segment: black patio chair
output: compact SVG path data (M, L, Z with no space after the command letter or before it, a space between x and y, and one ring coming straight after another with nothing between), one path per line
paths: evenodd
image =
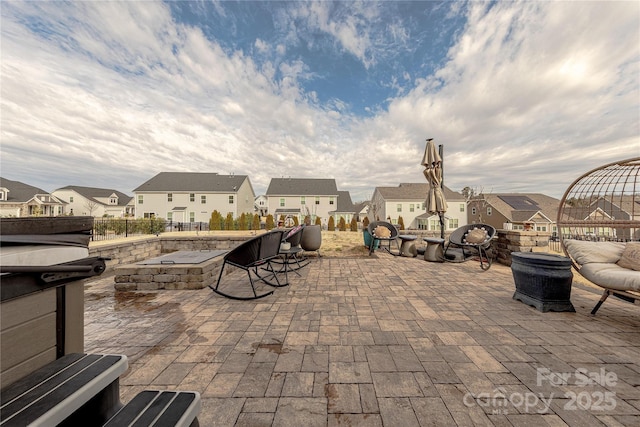
M309 263L309 261L298 256L303 253L303 249L300 244L304 226L297 226L283 232L283 236L279 251L279 257L273 259L271 264L263 267L264 270L277 274L284 273L286 282L282 285L288 285L288 272L293 271L299 276L301 275L297 270L301 269ZM275 265L278 269L274 270Z
M492 254L490 250L491 243L496 233L496 229L492 226L487 224L469 224L458 228L451 233L449 240L444 252L444 257L446 261L453 262L463 262L478 255L480 262L480 266L482 270L489 270L493 261ZM462 253L462 258L458 259L449 249L460 248Z
M368 230L372 237L372 241L368 251L370 256L376 248L376 241L380 242L379 243L379 248L385 250L391 254L391 255L398 256L400 255L400 246L398 240L398 235L399 233L396 227L392 224L388 222L384 221L374 221L368 224ZM376 236L375 229L379 226L387 228L390 232L390 237L382 237ZM391 242L395 242L398 252L397 254L391 251ZM386 241L386 248L382 245Z
M301 246L301 240L306 226L300 225L293 228L283 234L282 242L290 245L290 250L283 250L282 246L280 251L281 257L284 263L288 264L288 271L295 271L305 266L309 263L309 259L301 258L297 255L304 253L304 250Z
M214 292L228 298L242 300L248 300L260 298L273 294L275 289L261 294L257 294L255 286L256 281L264 283L272 287L284 286L279 281L277 275L270 263L279 256L279 251L282 238L282 230L268 232L250 239L242 243L227 253L224 257L224 261L215 287L209 286ZM220 290L220 284L224 273L224 269L227 264L241 269L247 272L253 296L234 295ZM266 276L258 271L262 268L267 270Z

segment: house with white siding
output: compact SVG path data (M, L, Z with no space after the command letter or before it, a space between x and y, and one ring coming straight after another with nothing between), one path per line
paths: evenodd
M75 215L85 216L122 218L134 215L134 198L116 190L99 188L76 186L67 186L53 191L52 194L67 203L67 213Z
M254 207L255 193L247 175L222 175L214 173L161 172L152 178L133 190L135 202L135 214L137 218L146 218L157 217L176 222L208 222L214 210L218 211L223 217L230 213L237 219L242 213L254 215Z
M14 181L0 177L0 217L21 217L44 216L58 216L65 215L65 207L66 203L53 195L39 188L24 183L19 181Z
M402 183L396 187L376 187L369 208L368 215L369 221L384 220L396 224L401 215L406 229L440 230L440 220L438 215L432 215L426 212L425 202L429 189L429 183ZM466 199L461 193L455 192L444 185L443 191L449 208L445 214L445 230L452 230L467 224Z
M281 216L297 217L299 221L303 221L305 216L309 215L313 224L318 216L321 220L322 224L326 225L331 212L337 211L338 203L338 192L335 179L291 178L272 178L266 192L268 203L268 212L277 219Z

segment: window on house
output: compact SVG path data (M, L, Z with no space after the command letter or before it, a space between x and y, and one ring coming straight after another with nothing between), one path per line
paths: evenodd
M426 210L426 205L423 201L422 206L422 210Z
M476 215L477 211L476 212L476 207L472 207L471 209L471 213L472 215Z
M318 205L320 204L320 198L321 197L317 196L315 198L315 204Z
M415 206L414 204L409 204L409 210L410 212L414 212Z
M460 203L462 204L458 205L460 206L460 212L465 212L465 204Z
M206 195L201 195L201 204L206 204Z
M397 212L402 212L402 204L397 204Z
M189 222L193 223L194 221L195 223L195 212L190 212L189 215Z
M459 220L455 218L450 218L448 221L448 229L457 229L459 226Z
M70 203L73 203L74 201L74 200L73 196L70 196Z
M155 213L153 212L145 212L143 215L144 218L147 219L155 218Z
M110 204L115 205L117 204L117 198L114 197L110 199Z
M194 193L190 193L189 198L190 196L190 202L195 202L195 195Z
M279 201L279 205L280 207L284 207L285 205L285 200L284 198L280 198Z
M335 199L334 197L330 197L329 200L329 204L332 205L334 204Z
M173 195L172 193L168 193L167 196L167 200L168 202L172 202L173 200Z
M432 230L436 230L440 228L440 224L439 219L435 220L433 219L429 221L429 229Z
M167 212L167 218L165 218L169 221L172 221L173 219L173 212Z
M487 207L487 211L486 211L488 216L491 216L492 214L492 209L491 207Z
M306 203L305 197L303 196L301 196L300 200L300 204L303 205L307 204Z
M143 204L143 195L139 195L138 198L138 204Z
M228 199L228 203L231 204L235 203L234 202L234 195L229 195Z

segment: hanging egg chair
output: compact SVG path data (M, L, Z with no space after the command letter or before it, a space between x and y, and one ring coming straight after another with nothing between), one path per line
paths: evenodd
M640 192L640 157L603 165L582 175L571 184L560 201L557 220L557 229L563 251L571 260L575 269L584 277L606 290L591 314L595 314L608 295L613 294L633 303L640 298L640 262L637 258L640 254Z

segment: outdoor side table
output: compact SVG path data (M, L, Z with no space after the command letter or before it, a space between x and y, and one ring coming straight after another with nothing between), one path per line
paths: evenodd
M424 255L424 260L434 262L444 262L444 244L445 240L440 238L422 238L426 243L426 247Z
M571 260L563 256L546 253L524 252L515 252L511 254L512 258L511 268L516 288L513 298L534 307L542 312L553 311L560 311L576 312L570 300L571 288L573 275L571 269Z
M398 235L398 238L401 239L400 255L407 257L417 257L417 250L414 242L418 237L415 235Z

